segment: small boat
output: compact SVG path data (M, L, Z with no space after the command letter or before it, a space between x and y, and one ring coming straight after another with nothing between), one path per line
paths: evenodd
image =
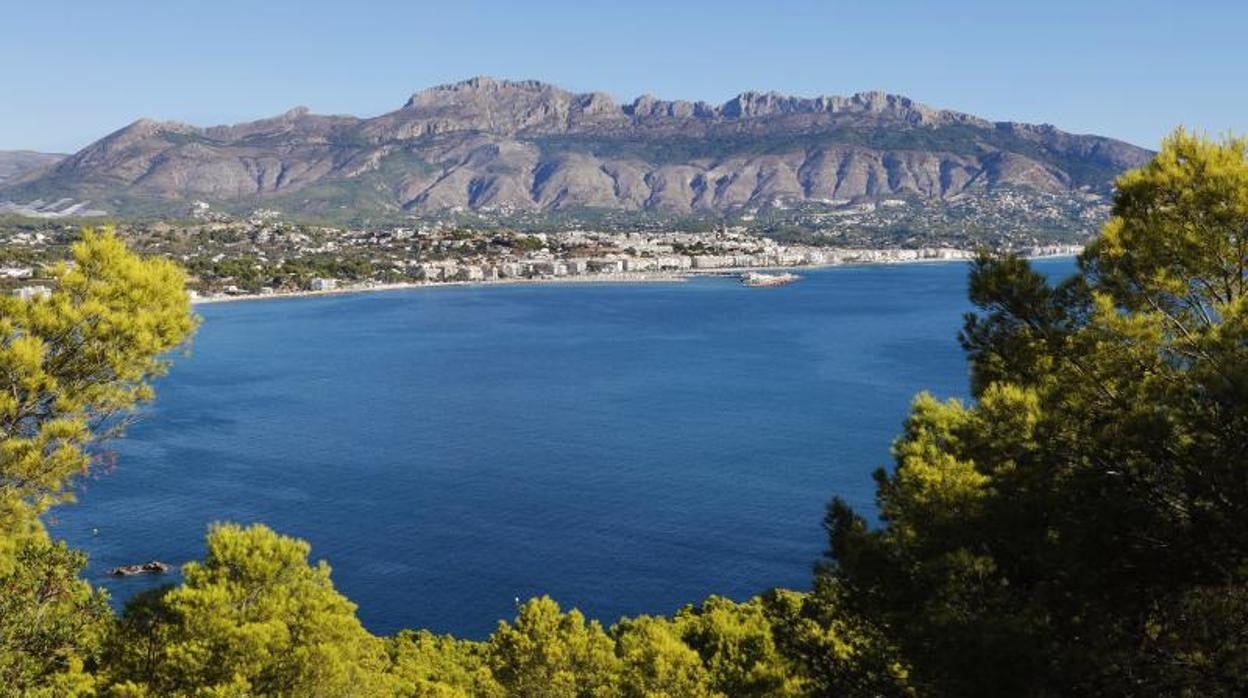
M745 272L739 277L743 286L750 287L773 287L788 284L799 280L801 277L795 274L789 273L770 274L759 272Z
M132 576L144 574L162 574L167 572L171 566L167 563L155 560L145 563L120 566L110 569L109 574L115 576Z

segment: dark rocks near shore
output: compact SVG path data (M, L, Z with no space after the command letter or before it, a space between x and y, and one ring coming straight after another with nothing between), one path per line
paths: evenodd
M153 560L148 562L140 564L125 565L112 568L109 572L110 575L124 577L148 574L162 574L168 572L171 567L168 563L156 560Z

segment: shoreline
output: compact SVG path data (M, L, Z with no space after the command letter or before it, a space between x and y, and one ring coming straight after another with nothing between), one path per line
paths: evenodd
M245 294L192 298L191 305L201 305L332 296L410 290L431 290L441 288L483 287L492 286L521 285L619 283L680 283L687 280L688 274L684 272L626 272L614 274L601 274L565 277L499 279L487 281L407 282L381 283L369 285L351 286L320 291L306 290L266 294Z
M785 266L733 267L698 270L603 273L569 276L501 279L484 281L404 282L365 284L325 290L305 290L267 294L244 294L191 298L191 306L260 301L322 297L394 291L514 285L643 283L684 283L693 278L713 276L734 276L751 271L771 272L784 271L800 274L801 270L819 270L833 268L921 264L968 263L974 256L956 258L936 258L861 260ZM1028 260L1075 257L1080 252L1072 250L1047 254L1024 256ZM870 252L889 252L874 250Z

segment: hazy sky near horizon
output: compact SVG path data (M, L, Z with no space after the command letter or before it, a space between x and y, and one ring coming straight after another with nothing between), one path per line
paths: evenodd
M721 103L746 89L809 96L879 89L991 119L1051 123L1068 131L1108 135L1153 148L1177 124L1213 133L1248 133L1248 48L1242 35L1248 23L1247 2L1064 1L828 2L761 1L497 2L458 0L454 2L181 0L139 1L3 0L0 4L0 65L4 66L0 107L0 148L70 152L142 116L209 125L262 118L302 104L317 112L372 116L397 108L416 90L477 75L540 79L576 91L604 91L624 103L641 94Z

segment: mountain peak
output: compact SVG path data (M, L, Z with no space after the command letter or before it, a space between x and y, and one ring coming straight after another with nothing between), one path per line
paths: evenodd
M415 108L431 102L441 101L448 96L461 96L468 95L479 96L496 95L502 93L568 93L553 85L537 80L517 80L497 79L489 76L479 75L461 81L434 86L414 93L405 104L403 108Z
M194 126L186 123L173 120L162 121L146 117L142 117L115 132L114 136L122 134L143 137L162 132L168 132L181 133L195 130Z

